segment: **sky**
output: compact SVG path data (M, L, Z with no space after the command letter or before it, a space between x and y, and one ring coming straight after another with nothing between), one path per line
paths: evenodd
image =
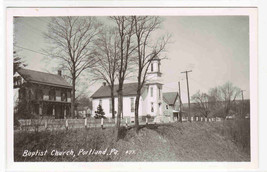
M228 81L232 82L236 86L244 90L244 98L249 99L249 18L246 16L175 16L172 17L163 17L163 22L161 28L152 36L156 38L158 35L168 33L172 35L171 40L164 54L167 58L161 62L161 67L163 82L163 92L167 92L178 91L178 80L181 84L181 96L183 102L187 103L187 92L185 74L181 73L186 70L193 70L189 74L189 87L191 96L199 90L206 93L211 88L222 85ZM46 41L42 34L47 31L47 26L51 18L37 17L21 17L15 19L15 23L14 36L17 47L24 47L19 49L18 53L23 59L27 65L28 70L29 69L52 73L56 73L57 69L57 64L50 58L45 57L42 50L47 47ZM88 97L101 86L102 81L94 83L87 80L81 80L81 85L86 85ZM137 82L133 80L131 82Z

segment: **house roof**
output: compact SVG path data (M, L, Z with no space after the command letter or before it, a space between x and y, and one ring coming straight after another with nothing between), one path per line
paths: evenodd
M137 95L137 90L136 92L138 85L138 83L125 83L123 86L123 95L126 96L133 96ZM103 85L90 97L93 98L102 98L109 97L111 96L110 87L106 85L107 86L103 86ZM114 95L115 97L119 95L117 93L118 87L118 85L114 85Z
M167 93L163 93L163 98L165 102L169 105L174 105L176 100L178 96L178 92L165 92Z
M19 69L18 72L26 81L36 83L47 85L57 86L60 87L64 87L71 88L70 84L62 77L58 75L54 74L53 74L42 72L26 69Z

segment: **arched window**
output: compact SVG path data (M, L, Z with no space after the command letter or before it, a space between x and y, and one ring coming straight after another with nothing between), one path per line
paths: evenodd
M55 94L55 90L53 89L52 88L49 92L49 100L55 100L56 98Z

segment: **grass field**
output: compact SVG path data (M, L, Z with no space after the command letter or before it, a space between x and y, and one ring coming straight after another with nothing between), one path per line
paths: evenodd
M14 134L14 160L17 161L104 161L240 161L250 161L250 129L249 120L231 120L233 121L211 122L191 122L156 125L150 125L141 129L137 135L133 129L122 129L121 139L117 142L113 140L113 129L109 128L102 130L100 128L88 129L80 129L64 131L45 131L37 133L30 133L22 132ZM59 153L65 151L65 155L59 155L57 157L55 152Z

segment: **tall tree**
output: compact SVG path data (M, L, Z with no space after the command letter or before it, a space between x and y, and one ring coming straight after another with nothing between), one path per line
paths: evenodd
M131 61L135 48L135 46L133 42L133 36L134 32L133 27L134 23L132 17L124 16L114 16L109 18L115 23L115 29L118 33L118 46L119 50L118 71L118 91L117 89L118 97L118 110L116 126L115 135L116 140L120 139L119 138L119 135L121 119L123 108L123 86Z
M200 91L199 91L192 96L192 100L195 104L194 109L201 113L204 117L207 117L209 115L210 111L209 102L209 98L208 94L204 93L200 93Z
M107 28L101 34L96 42L96 57L98 62L96 64L92 69L91 73L94 75L94 79L97 80L104 80L108 85L110 89L111 95L112 109L111 107L112 114L112 118L115 118L115 110L114 85L117 78L118 67L119 57L119 45L118 36L117 32L113 29Z
M18 70L19 69L22 67L26 67L27 65L26 64L18 54L17 51L14 51L13 54L13 74L15 74Z
M240 94L241 93L241 89L237 87L236 87L230 82L228 82L223 85L219 87L220 91L221 98L223 102L223 106L225 114L225 115L229 115L228 114L232 106L236 99Z
M75 95L76 87L76 81L83 71L93 66L97 62L92 52L94 42L102 28L100 23L96 19L95 17L56 17L51 19L51 21L48 26L48 31L45 36L50 44L51 45L47 51L46 49L46 54L48 54L53 58L59 59L62 65L67 72L72 84L71 107L71 113L74 118L74 108L76 99Z
M159 54L165 49L166 45L167 44L170 37L169 35L160 38L153 44L150 42L154 42L151 38L152 33L156 31L159 28L162 21L159 17L147 16L133 16L132 19L134 23L134 34L137 47L136 52L137 50L137 78L138 82L137 93L135 101L135 124L136 132L138 132L139 126L139 122L138 118L139 114L139 105L141 93L142 88L143 88L146 81L148 69L151 63L155 58L159 58Z

